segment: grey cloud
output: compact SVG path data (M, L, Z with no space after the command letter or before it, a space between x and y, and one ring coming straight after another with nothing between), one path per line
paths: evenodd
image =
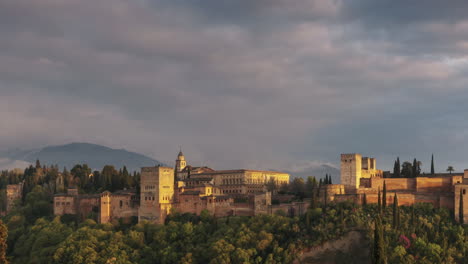
M150 1L88 0L76 2L50 0L29 2L20 0L0 2L0 30L4 36L0 41L0 90L4 107L2 114L11 124L0 135L3 147L22 145L32 147L76 141L89 141L148 154L161 161L171 163L178 146L182 145L194 163L202 163L218 168L244 166L279 169L290 166L296 161L322 160L336 164L340 151L359 151L384 156L386 151L407 153L408 142L418 142L420 146L441 137L459 138L454 144L460 145L465 136L463 126L445 133L428 125L442 126L446 115L459 117L465 108L447 107L454 103L458 106L464 96L464 67L455 67L440 58L444 55L455 56L450 50L451 44L438 49L416 38L378 38L379 27L392 32L386 23L374 23L375 31L368 33L373 17L368 18L358 13L376 8L367 2L357 2L362 10L337 1L207 1L202 3L182 1ZM445 27L428 15L404 30L425 37L445 36L449 39L461 39L460 33L465 31L463 23L458 23L458 29L443 33ZM405 116L406 111L419 120L410 132L389 133L396 126L409 127L412 119ZM431 56L408 56L409 51L420 49ZM437 111L427 107L439 103ZM420 148L419 153L431 149ZM453 103L449 98L460 98Z

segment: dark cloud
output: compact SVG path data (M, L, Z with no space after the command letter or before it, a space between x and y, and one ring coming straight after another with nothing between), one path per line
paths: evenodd
M466 110L463 103L467 98L464 89L468 62L463 53L468 47L464 37L468 27L459 9L465 8L461 2L443 5L430 1L422 7L403 1L383 1L379 6L373 1L137 1L107 0L59 1L55 0L33 1L0 1L0 118L4 120L0 134L1 147L34 147L80 141L88 141L147 154L170 164L180 144L191 161L219 168L245 167L289 169L318 161L336 164L340 153L358 151L381 158L386 168L395 154L424 156L447 147L447 156L440 155L440 162L462 164L458 157L468 154L463 150L466 127L459 122ZM432 7L440 7L440 13L433 12Z

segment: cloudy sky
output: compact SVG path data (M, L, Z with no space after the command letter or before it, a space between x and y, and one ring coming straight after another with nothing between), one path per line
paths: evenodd
M0 0L0 149L30 148L74 142L90 142L137 152L171 163L181 145L190 163L209 165L215 168L262 168L300 170L326 163L338 165L340 153L355 152L377 157L380 168L390 169L397 155L405 160L417 157L428 170L431 152L436 156L436 169L442 171L452 164L458 171L468 167L468 17L468 1L328 0L195 0L191 1L173 0Z

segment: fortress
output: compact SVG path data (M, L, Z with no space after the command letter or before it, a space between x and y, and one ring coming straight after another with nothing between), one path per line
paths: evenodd
M417 203L430 203L435 207L444 207L455 211L455 217L458 222L458 213L461 194L464 206L464 221L467 222L468 218L468 197L465 192L468 188L468 169L463 173L424 175L413 178L384 178L382 171L377 169L375 158L364 158L359 154L341 154L341 184L334 184L326 186L325 190L330 201L352 201L361 205L365 195L367 203L377 203L379 190L382 191L385 182L387 193L387 204L393 203L393 196L397 193L399 205L411 205Z
M208 167L195 167L188 165L182 152L179 152L174 168L159 166L141 168L140 190L123 190L112 193L106 191L99 194L79 194L77 189L69 188L65 194L55 194L54 201L54 215L76 215L80 219L92 217L103 223L118 221L129 221L133 218L142 221L163 223L170 212L190 213L199 214L205 210L218 217L233 215L253 216L259 214L270 214L280 210L296 215L304 214L309 206L308 201L272 205L272 194L266 190L266 183L273 181L277 186L289 183L289 174L280 172L242 169L236 170L215 170ZM463 199L464 209L464 222L468 222L468 169L462 173L423 175L413 178L392 178L390 174L378 169L376 159L363 156L355 154L342 154L340 158L341 170L341 184L332 184L322 185L319 190L321 200L326 199L330 202L351 201L361 205L365 198L367 203L377 203L379 190L382 191L385 183L387 194L387 204L393 203L394 194L398 195L399 205L411 205L417 203L429 203L436 207L444 207L454 211L455 219L459 220L460 199ZM14 201L21 198L23 184L7 185L7 212L11 210ZM57 186L62 188L64 183L57 182ZM60 176L57 181L63 181Z
M82 195L75 189L69 189L67 194L58 194L54 196L54 215L60 215L69 214L78 215L80 219L84 219L94 214L100 223L105 223L120 219L127 220L137 216L139 221L147 221L157 223L163 223L171 211L199 214L205 209L213 215L219 217L233 215L244 215L251 216L263 213L267 213L271 205L271 193L266 190L266 183L273 181L278 185L289 183L289 174L279 172L241 169L237 170L216 170L206 167L193 167L188 165L182 152L180 150L174 168L159 166L141 168L140 194L135 190L126 190L113 193L105 192L100 194Z

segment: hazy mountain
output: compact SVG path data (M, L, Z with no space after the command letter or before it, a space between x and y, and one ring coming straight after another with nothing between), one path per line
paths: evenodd
M282 171L289 173L291 176L291 178L296 177L301 177L305 179L309 176L314 176L318 179L321 178L325 178L325 174L331 175L332 179L332 183L336 184L340 184L340 171L334 164L317 161L305 161L295 164L290 168Z
M0 155L0 161L5 161L0 163L0 169L10 168L17 165L24 165L29 163L33 163L38 159L44 164L52 165L53 164L58 164L60 168L65 166L70 170L74 165L86 163L90 167L94 169L100 170L106 165L114 165L117 169L126 165L129 171L140 170L141 167L148 166L153 166L162 163L149 157L122 149L114 149L99 145L86 143L72 143L70 144L55 146L49 146L41 149L33 150L10 150Z

